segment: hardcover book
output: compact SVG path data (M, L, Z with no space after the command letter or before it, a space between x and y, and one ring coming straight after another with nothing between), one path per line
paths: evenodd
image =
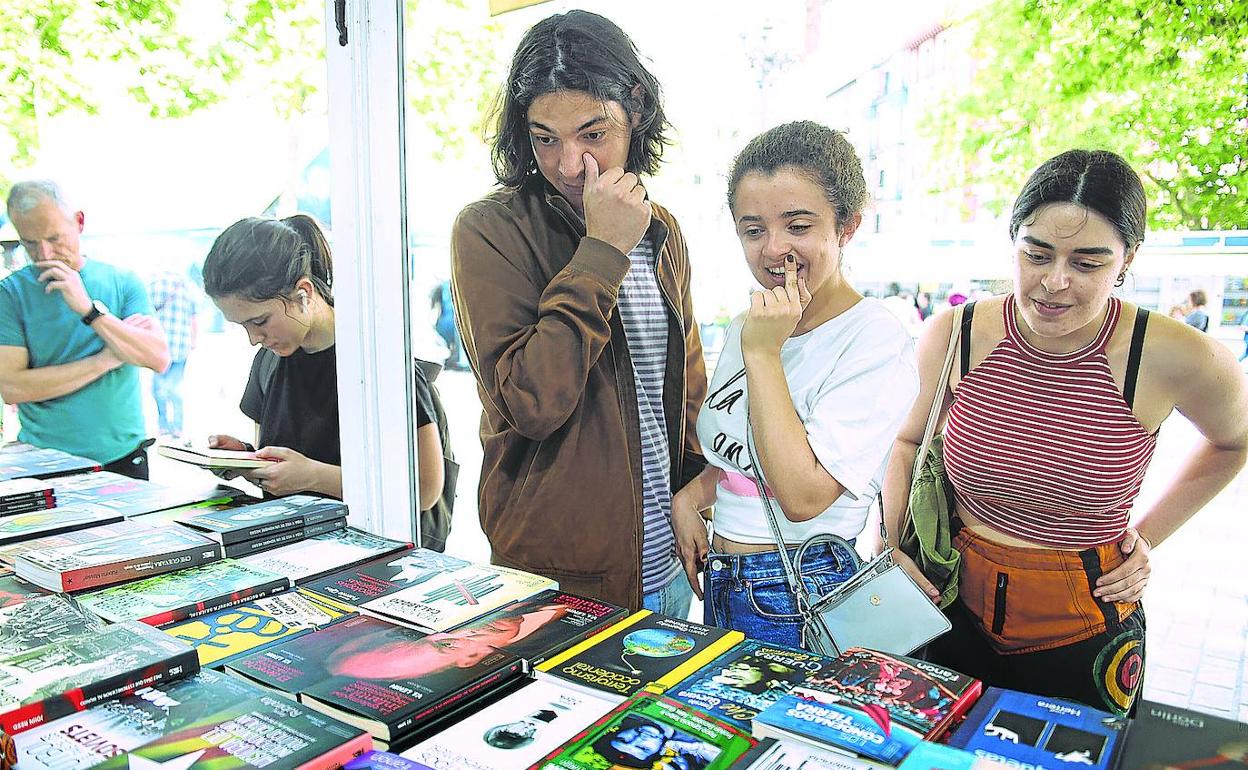
M208 498L220 496L222 490L233 489L212 483L195 483L173 487L105 471L56 478L53 482L56 492L57 505L60 509L84 506L113 511L127 517L199 502Z
M755 736L798 740L859 755L896 767L919 741L936 739L976 701L982 686L979 680L925 661L852 647L837 658L834 667L799 684L753 718L752 726Z
M83 472L99 471L101 466L93 460L72 455L53 449L37 448L27 444L15 442L0 447L0 481L22 478L48 479Z
M250 600L285 591L291 585L286 577L254 568L231 559L226 559L200 566L146 578L82 595L79 600L87 610L110 622L136 620L158 627L195 617Z
M23 603L37 597L51 595L49 592L17 577L10 569L0 569L0 608L5 608Z
M296 590L252 601L167 627L164 632L189 643L196 648L202 667L220 667L259 650L326 626L350 614L342 608L317 596Z
M486 641L496 649L516 655L534 666L611 625L628 613L624 608L604 602L548 588L529 598L511 603L454 628L447 634L458 636L470 635Z
M347 528L346 519L340 518L294 529L289 529L252 539L225 545L223 548L226 558L239 558L298 542L324 534L337 532Z
M568 689L551 682L530 682L513 693L401 753L403 757L421 762L434 770L512 770L533 764L571 739L614 707L611 701Z
M396 555L382 557L306 582L303 587L309 591L343 604L355 607L373 599L397 592L407 587L421 585L438 574L469 565L464 560L424 548L415 548Z
M0 514L4 515L53 507L56 503L56 497L53 486L49 481L30 478L18 478L0 481Z
M297 585L369 560L412 548L412 544L373 535L352 527L240 558L245 563L290 577Z
M87 612L72 598L55 594L41 597L0 609L0 659L38 647L101 629L104 625L100 619Z
M700 770L725 770L757 743L748 734L676 702L651 693L642 693L625 701L583 731L571 741L530 766L530 770L603 770L614 767L633 768L696 768Z
M803 683L807 677L821 675L835 666L835 659L802 650L746 639L697 671L665 693L669 697L748 731L752 719L794 687Z
M85 770L92 767L141 768L164 765L181 769L198 768L215 770L333 768L370 749L372 740L363 732L214 672L202 672L193 677L152 688L144 688L127 697L99 705L23 733L15 739L21 770Z
M1127 726L1127 719L1079 703L990 686L948 741L949 745L969 751L976 755L1015 766L1020 762L1046 768L1069 767L1073 764L1103 770L1112 768Z
M116 536L150 531L154 528L148 524L140 523L142 519L118 521L110 524L95 525L83 530L72 530L0 546L0 562L11 569L20 555L30 551L54 548L77 543L85 543Z
M221 548L217 543L189 532L171 527L167 527L59 547L28 551L18 556L15 567L17 575L48 590L70 592L100 587L208 563L222 558Z
M634 694L648 686L661 691L673 686L744 639L742 632L716 628L641 610L536 666L538 678L553 677L565 684L619 700Z
M1248 724L1173 706L1142 700L1128 730L1117 770L1157 770L1161 768L1174 768L1180 770L1242 770L1248 751Z
M104 524L119 522L125 517L121 514L107 509L92 506L86 506L79 508L59 508L0 517L0 545L32 540L66 532L90 528Z
M108 626L93 633L82 634L0 659L0 731L14 735L53 719L93 706L98 702L132 693L136 689L188 676L199 671L198 659L191 647L141 623L130 622Z
M197 513L183 519L183 524L200 534L226 545L254 539L337 519L345 519L348 513L346 505L340 501L317 496L300 494L260 502L230 509Z
M516 600L527 598L540 591L557 587L555 581L545 577L497 566L469 565L439 575L420 585L407 588L360 605L361 611L409 625L428 632L445 631Z

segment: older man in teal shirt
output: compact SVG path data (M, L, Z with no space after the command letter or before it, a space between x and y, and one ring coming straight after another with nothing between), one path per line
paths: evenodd
M140 478L148 477L145 444L146 433L139 390L139 366L162 372L170 365L165 337L154 320L145 286L134 274L85 257L79 248L85 215L67 205L57 185L49 181L32 181L15 184L8 196L6 210L32 263L0 281L0 399L18 406L21 428L19 439L36 446L53 448L96 460L107 469Z

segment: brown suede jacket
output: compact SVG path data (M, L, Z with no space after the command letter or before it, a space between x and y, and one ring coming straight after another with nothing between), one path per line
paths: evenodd
M458 326L477 381L484 410L480 430L484 456L479 492L479 515L496 563L548 576L566 590L638 609L641 599L642 483L640 430L633 370L622 322L615 310L619 288L629 268L629 257L605 242L585 236L584 225L565 200L537 179L520 188L502 188L463 209L455 223L452 242L452 281ZM668 308L669 327L664 406L670 450L673 493L698 474L704 465L694 424L707 390L702 348L690 298L690 269L685 245L675 218L656 204L648 234L656 246L658 282Z

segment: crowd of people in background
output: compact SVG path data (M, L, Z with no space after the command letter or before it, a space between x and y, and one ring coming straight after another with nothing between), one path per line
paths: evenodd
M1070 150L1053 156L1023 182L1010 217L1013 277L1005 293L953 292L943 303L893 284L882 298L868 297L848 280L843 261L869 199L861 161L843 133L811 121L788 122L753 137L730 163L726 195L741 256L759 288L728 326L710 383L692 301L689 253L677 217L651 198L645 181L658 170L671 135L660 86L623 30L601 15L575 10L536 23L519 43L500 94L491 149L497 189L463 209L452 226L451 278L429 296L451 368L472 370L483 406L478 512L495 562L555 578L564 590L686 618L694 595L704 598L704 620L767 641L801 647L803 612L782 570L781 551L804 554L802 579L818 595L850 579L873 508L882 507L882 548L897 545L915 455L930 413L938 414L954 501L950 514L963 569L949 633L926 650L933 659L994 683L1128 713L1140 691L1150 554L1233 479L1248 459L1248 386L1233 354L1208 335L1207 295L1198 289L1168 318L1116 297L1145 236L1145 194L1138 174L1111 151ZM0 396L21 412L21 440L96 459L107 468L145 478L147 440L139 398L139 368L151 369L162 435L184 434L179 386L196 339L194 300L184 278L162 274L146 287L134 275L85 257L79 245L85 219L50 182L14 185L6 206L32 264L0 282ZM342 497L332 253L318 222L300 216L240 219L217 237L203 264L204 291L221 313L258 346L240 406L256 434L211 436L212 447L252 452L274 462L244 474L268 496L305 492ZM433 547L444 547L455 471L431 368L412 361L420 513ZM1198 430L1197 442L1149 511L1133 510L1162 424L1176 410ZM934 601L939 593L912 558L893 556Z

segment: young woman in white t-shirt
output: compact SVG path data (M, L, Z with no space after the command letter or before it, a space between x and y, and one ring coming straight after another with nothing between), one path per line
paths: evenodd
M867 193L861 163L843 134L804 120L776 127L753 139L735 159L730 176L728 200L747 264L763 290L753 293L749 310L732 322L696 427L709 466L673 498L672 518L680 556L693 590L703 596L697 573L706 568L705 622L739 630L754 638L799 647L801 623L755 482L756 473L747 448L747 422L786 546L792 554L811 535L831 533L852 543L865 526L869 507L878 495L891 442L919 388L912 340L896 317L878 301L863 298L843 277L842 252L860 224ZM852 574L851 554L841 545L810 548L801 567L811 590L820 595ZM713 536L708 538L704 515L714 507Z

